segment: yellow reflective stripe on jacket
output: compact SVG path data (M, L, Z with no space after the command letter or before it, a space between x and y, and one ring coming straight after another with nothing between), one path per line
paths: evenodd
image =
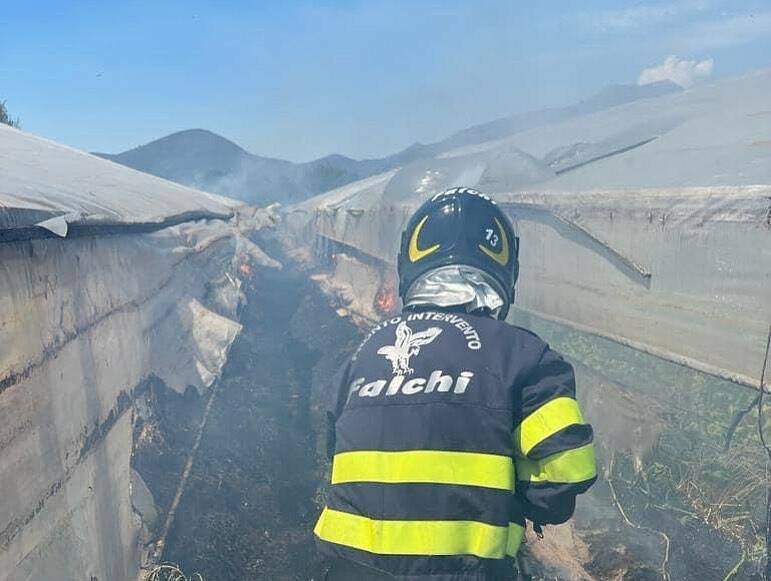
M512 523L508 526L498 526L472 521L425 521L377 520L336 510L325 508L314 530L317 537L326 541L381 555L473 555L483 558L502 558L518 547L522 535L510 541L510 534L513 526L516 534L521 527Z
M513 491L515 484L514 465L512 459L507 456L479 453L443 451L417 450L396 452L376 451L364 451L342 452L334 456L331 481L332 485L353 482L396 483L425 483L475 486Z
M516 461L518 479L522 481L537 482L577 483L586 481L596 477L596 467L594 449L592 443L578 448L572 449L549 456L540 460L518 459Z
M522 526L515 523L509 523L508 532L508 539L506 551L507 556L515 557L521 544L525 533L525 528Z
M525 418L514 432L515 450L526 456L535 446L561 430L573 424L583 424L584 422L580 409L576 400L568 397L561 397L549 401Z

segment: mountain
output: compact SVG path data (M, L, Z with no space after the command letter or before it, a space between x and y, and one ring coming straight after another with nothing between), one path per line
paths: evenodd
M264 204L275 201L288 202L300 200L320 192L343 185L382 170L383 164L358 161L339 155L332 155L307 163L297 164L283 160L253 155L228 139L204 129L192 129L175 133L128 151L117 154L96 153L100 156L135 169L193 187L258 204Z
M642 86L632 85L611 85L588 99L567 107L542 110L509 116L462 130L441 141L431 144L415 144L395 154L383 158L359 160L335 154L305 163L296 163L252 154L233 142L208 130L196 129L181 131L118 154L97 153L100 157L182 184L262 205L276 201L284 203L294 202L372 175L424 159L429 159L455 148L503 138L534 128L560 122L634 101L660 96L682 90L676 84L666 81Z
M253 155L228 139L203 129L193 129L175 133L128 151L117 154L96 154L112 161L167 179L200 189L247 200L257 200L260 192L288 193L295 187L294 180L295 167L291 162Z

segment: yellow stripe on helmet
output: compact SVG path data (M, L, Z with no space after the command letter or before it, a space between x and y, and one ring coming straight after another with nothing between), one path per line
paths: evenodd
M496 218L493 218L499 230L500 239L502 244L502 247L500 251L496 252L488 248L482 244L477 245L481 251L491 258L500 265L505 267L509 261L510 254L508 237L504 228L500 221Z
M440 249L440 245L436 244L424 249L420 249L418 245L418 241L420 233L423 227L428 220L428 216L424 216L415 227L409 241L408 254L410 260L413 264Z

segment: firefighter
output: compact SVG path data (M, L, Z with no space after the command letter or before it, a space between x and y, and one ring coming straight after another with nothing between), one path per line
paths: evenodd
M402 235L398 264L403 312L375 326L333 381L328 407L331 478L326 505L314 529L320 553L331 566L327 580L399 579L428 581L513 579L516 575L514 561L528 520L538 532L543 525L564 523L573 516L576 495L585 492L596 479L592 427L583 420L576 398L573 367L534 333L503 322L513 300L519 267L519 240L508 218L489 197L468 188L455 188L433 196L413 216Z

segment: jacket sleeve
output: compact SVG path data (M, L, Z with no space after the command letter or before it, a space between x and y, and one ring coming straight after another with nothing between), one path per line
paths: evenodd
M517 494L522 501L525 517L537 524L559 524L569 520L574 513L576 496L586 491L596 481L596 470L592 427L584 421L575 394L575 378L572 366L547 346L534 369L529 374L522 388L520 412L514 433L515 465L517 476Z
M336 422L346 402L348 395L347 389L348 385L348 375L350 363L346 363L336 372L332 378L326 385L326 392L324 393L326 417L326 450L328 458L330 459L335 455L336 437L336 432L335 428Z

